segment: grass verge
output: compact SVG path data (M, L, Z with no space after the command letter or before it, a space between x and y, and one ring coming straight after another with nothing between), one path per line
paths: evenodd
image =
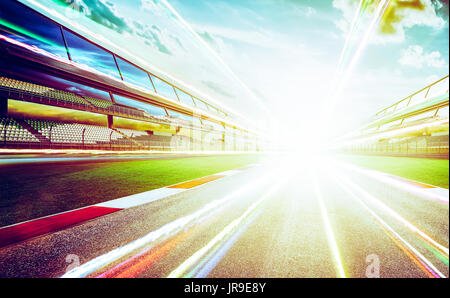
M383 172L424 183L433 185L444 188L449 188L449 160L420 158L402 157L374 156L350 155L344 155L339 158L345 161L364 167Z
M223 155L217 156L192 157L173 159L139 160L128 161L74 162L39 163L0 165L0 227L23 221L94 204L174 184L224 171L238 168L258 161L260 157L256 155Z

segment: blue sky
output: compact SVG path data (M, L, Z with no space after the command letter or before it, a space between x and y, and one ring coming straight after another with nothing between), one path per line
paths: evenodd
M299 110L307 110L307 114L314 114L322 108L323 98L336 70L339 57L345 41L346 34L344 26L351 22L350 18L356 9L359 1L298 1L276 0L244 1L185 1L177 0L170 2L195 29L202 36L208 40L237 74L250 86L254 86L271 105L271 110L279 110L280 118L284 115L294 118L303 113ZM333 113L335 122L342 123L342 127L336 128L344 130L364 121L379 109L384 107L423 87L427 83L448 74L448 13L441 13L446 10L428 1L422 1L427 8L422 11L411 9L405 9L403 19L392 25L398 30L390 34L381 34L378 29L373 34L354 70ZM277 108L277 103L287 103ZM306 127L311 117L306 117Z
M284 118L284 125L306 129L328 103L334 82L343 75L338 72L338 62L351 26L353 16L358 7L357 0L179 0L50 0L32 1L24 0L23 2L71 27L76 24L76 31L95 39L103 45L133 61L144 61L147 68L174 82L181 83L250 120L256 127L272 118L275 123ZM391 0L385 13L355 63L330 115L330 121L337 124L330 127L331 135L356 127L382 108L448 73L448 1L424 0ZM374 0L361 14L341 68L345 72L352 60L380 0ZM78 8L80 16L67 13L67 3Z

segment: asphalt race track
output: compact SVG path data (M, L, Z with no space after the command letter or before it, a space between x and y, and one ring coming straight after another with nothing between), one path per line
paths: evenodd
M293 162L289 159L276 159L240 169L231 175L194 187L183 192L153 202L112 213L77 225L0 248L0 277L266 277L448 277L448 201L433 198L407 188L401 188L373 176L361 174L350 166L331 160Z

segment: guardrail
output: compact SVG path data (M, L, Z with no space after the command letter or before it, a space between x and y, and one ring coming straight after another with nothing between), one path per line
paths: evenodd
M407 107L411 104L413 97L417 96L418 95L422 92L426 90L426 92L424 96L424 100L427 100L427 97L430 91L433 87L435 87L441 82L447 79L448 79L449 75L448 75L421 89L406 97L386 108L376 113L376 117L380 118L385 116L388 114L395 112L399 107L403 108ZM400 105L404 104L404 106L403 107ZM448 87L447 89L447 94L448 92Z

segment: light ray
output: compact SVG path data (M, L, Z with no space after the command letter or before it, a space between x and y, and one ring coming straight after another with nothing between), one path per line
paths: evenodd
M351 26L350 28L351 28L346 38L346 40L343 49L342 49L338 63L338 68L337 66L338 72L339 74L344 57L347 51L349 44L352 39L356 24L361 11L361 9L362 3L366 0L360 0L358 7L354 15Z
M380 217L373 211L360 199L356 195L351 189L353 189L367 198L365 191L359 188L354 184L350 184L348 178L343 179L343 175L338 176L333 174L334 179L340 187L344 189L353 199L363 206L365 210L369 212L384 228L388 230L390 234L403 244L413 254L412 256L418 260L423 266L427 270L431 273L436 277L440 277L445 278L446 276L441 272L424 256L408 242L402 237L392 228Z
M381 0L379 3L371 21L357 49L345 71L341 78L337 87L332 93L328 100L322 113L322 119L326 120L331 113L340 97L352 73L364 50L367 46L370 38L373 32L380 20L391 0Z
M194 30L169 3L167 0L161 0L166 6L178 19L186 28L198 41L202 46L206 48L211 55L217 60L246 91L253 96L253 100L258 103L263 110L269 115L271 114L270 110L263 104L259 98L233 71L223 60Z
M220 199L215 200L207 204L199 210L191 214L181 217L138 239L132 242L93 259L82 265L64 274L62 277L74 278L75 277L84 277L125 256L137 250L157 243L165 240L188 228L193 226L211 216L218 210L222 210L223 206L233 200L252 190L257 189L266 184L274 178L270 173L258 180L241 187Z
M339 277L343 278L347 278L341 258L339 250L333 230L330 222L328 216L328 214L318 183L315 171L312 175L312 181L316 197L318 199L319 205L324 223L326 231L328 241L330 245L332 253L334 258L337 271L338 271Z
M352 188L356 190L360 193L367 199L373 203L381 209L401 223L407 228L428 242L439 250L446 255L447 259L449 255L449 248L446 247L440 244L407 220L402 216L398 213L373 196L363 189L358 185L342 175L341 174L341 179L348 185Z
M180 277L187 271L197 262L201 260L212 248L228 237L231 237L233 234L245 221L263 202L280 188L281 183L273 185L271 189L266 192L264 196L257 201L252 204L242 215L234 220L228 225L207 244L197 251L169 274L168 277L173 278Z

